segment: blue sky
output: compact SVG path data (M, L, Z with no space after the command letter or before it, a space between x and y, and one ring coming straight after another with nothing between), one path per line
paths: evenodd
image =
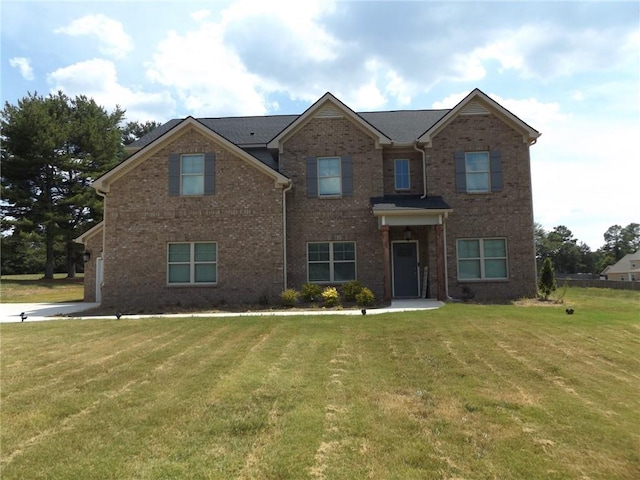
M201 117L300 113L328 90L356 111L450 108L476 86L543 134L531 150L535 219L548 230L565 224L577 239L596 249L603 245L603 234L610 225L639 222L640 166L636 141L640 135L640 1L580 2L455 2L269 1L202 2L192 1L1 1L1 101L14 104L29 92L45 95L60 89L69 95L87 95L111 111L117 104L126 109L128 120L165 120L190 115Z

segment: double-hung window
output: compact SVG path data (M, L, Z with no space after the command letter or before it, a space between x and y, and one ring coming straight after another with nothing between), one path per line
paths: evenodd
M507 250L506 239L502 238L489 238L485 239L457 239L458 277L459 280L503 280L508 278L507 267Z
M174 152L169 154L168 163L168 190L169 196L190 196L192 197L214 195L215 191L215 156L214 152L182 154Z
M491 177L489 152L467 152L465 155L466 171L466 177L467 193L484 193L491 192L491 184L490 179Z
M217 281L217 244L214 242L192 242L190 243L169 243L167 260L168 264L168 284L172 285L191 284L215 284Z
M318 190L319 196L340 196L342 192L341 157L319 157L317 160L317 166Z
M395 190L410 190L410 183L409 166L410 164L408 159L394 159L394 166Z
M181 195L204 195L204 179L205 175L204 170L204 154L190 154L188 155L181 155L181 162L180 170L181 180Z
M456 151L454 155L456 193L481 194L500 192L503 190L504 184L502 166L502 156L500 150L493 150L489 151L472 151L468 152Z
M307 243L308 273L308 281L321 283L324 282L345 282L356 279L355 242L318 242L318 243Z

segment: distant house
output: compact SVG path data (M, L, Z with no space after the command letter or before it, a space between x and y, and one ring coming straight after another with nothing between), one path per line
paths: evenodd
M104 221L76 239L85 246L85 300L123 308L151 308L164 305L217 305L221 303L254 303L265 297L275 301L286 287L300 289L307 282L322 285L337 285L359 279L381 299L431 297L443 300L471 293L478 299L506 299L536 295L536 278L531 175L529 149L541 134L476 88L452 109L356 112L328 92L301 114L255 117L173 119L129 146L133 155L92 184L104 200Z
M615 264L607 267L602 271L601 276L607 280L618 281L640 281L640 249L634 253L627 254Z

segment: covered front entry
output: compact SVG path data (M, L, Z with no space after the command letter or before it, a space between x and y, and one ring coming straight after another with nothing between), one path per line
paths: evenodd
M425 289L420 287L419 242L411 241L411 227L432 228L435 235L433 246L435 251L435 261L432 267L435 272L435 293L438 300L443 301L447 298L446 249L444 235L444 221L452 210L440 197L434 197L411 195L393 195L371 198L373 214L377 217L382 236L383 258L383 282L384 300L389 301L392 297L401 298L417 298L423 296ZM403 235L406 241L395 241L393 237L397 237L399 228L408 235ZM428 247L427 240L423 237L424 248ZM422 270L427 273L429 267L425 264ZM393 235L390 228L395 228ZM423 275L426 283L427 275Z
M419 297L420 288L419 281L418 248L418 243L413 241L410 242L400 241L392 243L392 260L393 282L393 297L398 298L414 298Z

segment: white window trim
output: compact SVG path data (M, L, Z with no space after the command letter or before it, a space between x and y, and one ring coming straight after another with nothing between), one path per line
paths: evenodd
M469 152L465 152L465 174L466 178L465 180L468 194L481 194L492 193L491 176L491 156L489 151L471 151ZM468 166L468 156L473 154L486 154L487 160L487 171L479 172L470 172ZM469 175L477 175L479 174L488 174L488 182L487 189L479 190L469 190Z
M318 284L341 284L357 279L357 246L355 241L328 241L324 242L321 241L317 242L307 242L306 252L307 256L307 282ZM309 244L329 244L329 254L330 280L324 281L309 280L309 265L312 264L327 263L327 261L309 261ZM334 260L333 249L334 245L339 243L351 243L354 247L354 260ZM354 279L350 280L342 280L338 281L334 280L335 276L334 267L335 263L354 263Z
M411 161L407 158L399 158L394 160L394 187L396 191L409 191L411 188ZM407 163L407 179L408 187L398 187L398 175L397 166L400 161Z
M203 196L205 189L205 155L196 153L194 154L184 154L180 155L180 196ZM196 156L202 157L203 167L202 173L183 173L183 163L184 157L194 157ZM184 193L183 188L183 179L186 177L202 177L202 192L196 193Z
M167 242L166 255L167 285L173 287L196 286L208 286L217 285L218 275L217 269L218 263L218 246L217 242ZM213 264L215 267L215 282L195 282L195 265L199 264ZM170 245L182 245L186 244L190 245L190 257L189 262L169 262L169 255ZM216 251L216 261L195 261L195 244L214 244ZM188 264L190 269L190 282L170 282L170 269L170 265L185 265Z
M342 157L338 156L331 156L329 157L317 157L316 161L317 175L317 187L318 197L326 198L337 197L342 197ZM336 160L337 158L340 170L339 175L335 176L325 176L321 177L320 172L320 164L322 160ZM322 194L320 184L322 179L330 179L333 178L339 178L340 189L339 193L333 194Z
M507 237L470 237L468 238L460 238L456 239L456 260L457 276L458 282L491 282L495 281L500 282L509 280L508 246ZM460 278L460 260L480 260L480 278ZM476 240L480 242L480 257L466 258L460 258L459 247L459 241L464 241L467 240ZM503 240L505 245L505 257L484 257L484 240ZM504 277L486 277L485 268L485 260L504 260L506 276Z

